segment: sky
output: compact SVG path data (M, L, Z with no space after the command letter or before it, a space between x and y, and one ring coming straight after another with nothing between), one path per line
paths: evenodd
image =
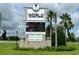
M7 35L10 36L18 35L15 33L18 31L18 34L20 36L24 34L25 30L25 26L24 13L24 7L32 7L33 3L25 3L27 4L23 3L25 4L21 3L0 3L0 7L1 19L1 25L0 29L3 29L1 30L5 29L7 31ZM39 3L40 8L49 8L47 9L52 10L56 12L57 12L57 17L58 15L57 20L58 23L62 20L58 17L60 16L64 13L66 13L70 14L70 16L72 20L72 21L74 24L75 25L73 29L70 30L70 31L75 33L76 37L79 37L79 4L75 3Z

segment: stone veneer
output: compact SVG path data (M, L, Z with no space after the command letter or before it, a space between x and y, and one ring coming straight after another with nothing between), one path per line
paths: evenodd
M22 48L42 48L47 46L51 46L51 40L46 40L45 38L45 34L43 37L43 41L28 41L28 35L26 35L26 38L21 38L19 42L19 47Z

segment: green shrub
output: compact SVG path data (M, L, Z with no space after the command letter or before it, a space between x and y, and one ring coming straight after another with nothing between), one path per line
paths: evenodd
M53 51L54 49L54 47L45 47L44 50L49 51Z
M47 47L34 49L35 48L21 48L17 47L13 50L17 50L26 51L34 50L37 51L35 50L47 51L53 51L54 49L54 47Z
M6 40L13 40L11 41L15 40L13 41L17 40L17 42L20 38L16 36L10 36L6 38L8 39Z
M46 37L50 37L50 25L48 25L46 29Z
M57 47L56 46L55 51L70 51L75 50L75 47L71 46L59 46L61 47Z
M75 47L71 46L60 46L58 47L47 47L34 49L35 48L15 48L15 50L28 51L32 50L39 51L37 50L46 51L70 51L75 50Z
M32 48L16 48L13 50L19 50L24 51L35 50Z
M57 29L57 45L60 46L66 46L65 34L62 27L58 26ZM55 32L53 32L52 35L52 46L55 46Z
M52 47L47 47L49 46L42 48L35 49L37 50L48 51L53 51L55 49Z
M68 35L69 33L68 37L68 41L75 42L77 41L75 37L75 35L72 31L71 34L69 31Z

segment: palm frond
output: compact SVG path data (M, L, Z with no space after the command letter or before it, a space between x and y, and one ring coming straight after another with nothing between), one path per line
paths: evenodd
M55 19L55 13L51 10L47 13L47 17L48 17L52 20L54 17Z
M64 22L65 21L60 21L62 22L58 23L62 25Z

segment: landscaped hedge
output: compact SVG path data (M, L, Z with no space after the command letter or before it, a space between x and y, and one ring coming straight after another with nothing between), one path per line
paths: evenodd
M19 37L15 36L10 36L9 38L8 36L6 40L15 40L13 41L18 40L19 40Z
M71 46L60 46L58 47L47 47L35 49L33 48L15 48L15 50L28 51L33 50L38 51L36 50L47 51L71 51L75 50L75 47Z
M61 27L57 27L57 45L60 46L66 46L65 33L64 33L62 28ZM53 32L52 35L52 46L55 46L55 32Z
M66 45L65 34L62 27L61 26L57 26L57 42L58 46L65 46ZM54 46L55 46L55 32L52 32L52 36L51 45ZM50 37L50 27L49 25L46 29L46 37Z
M71 46L59 46L61 47L57 47L56 46L55 51L71 51L75 50L75 47Z

